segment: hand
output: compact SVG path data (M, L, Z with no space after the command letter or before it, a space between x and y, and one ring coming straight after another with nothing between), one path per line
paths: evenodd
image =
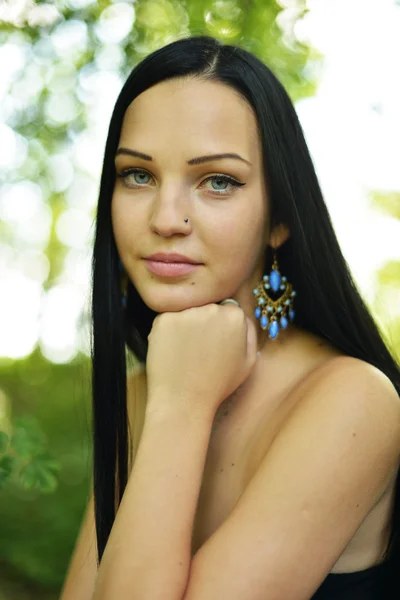
M155 317L148 339L149 344L146 363L148 394L148 402L172 403L176 408L180 406L196 415L206 415L213 418L220 404L240 386L250 374L256 362L257 354L257 338L255 326L240 307L230 303L223 305L213 303L198 307L194 307L178 312L168 312L159 314Z

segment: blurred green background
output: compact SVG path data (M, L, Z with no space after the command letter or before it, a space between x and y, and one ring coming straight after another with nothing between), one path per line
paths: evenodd
M87 499L91 464L91 444L89 286L93 225L104 145L111 111L122 84L134 65L150 52L180 37L205 33L250 50L270 66L283 83L295 104L315 95L324 66L324 54L299 34L310 9L306 1L240 0L56 0L52 1L4 0L0 4L0 271L1 281L0 304L0 600L56 599L59 595ZM393 350L400 349L400 262L395 257L376 269L374 290L367 299ZM370 205L393 221L400 219L399 184L364 191Z

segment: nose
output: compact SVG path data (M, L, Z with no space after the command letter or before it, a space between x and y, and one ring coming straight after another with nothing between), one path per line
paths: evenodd
M187 235L191 229L189 203L182 199L182 193L174 192L160 191L155 198L151 209L150 220L150 226L151 230L165 237L169 237L175 234L182 234ZM185 218L188 218L188 222L185 222Z

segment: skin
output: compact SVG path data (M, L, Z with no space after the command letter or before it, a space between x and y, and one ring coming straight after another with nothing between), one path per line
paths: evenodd
M220 83L193 78L181 78L160 83L140 94L128 107L123 121L118 148L134 149L153 157L153 162L123 154L117 155L115 160L116 172L119 176L127 169L135 168L145 170L117 178L112 199L112 224L119 255L129 277L146 304L155 312L173 312L220 301L227 298L235 298L256 326L259 350L263 348L269 340L267 331L263 331L254 315L254 296L252 291L263 277L265 249L267 245L277 248L290 236L287 228L281 224L270 231L269 202L262 165L262 153L256 118L251 106L231 88ZM196 271L174 279L161 278L149 272L143 257L159 252L180 252L204 264ZM249 162L226 158L189 166L186 161L199 156L226 152L236 153ZM282 330L272 344L277 347L296 332L292 324L287 330ZM205 181L208 177L221 174L245 184L239 188L218 179Z

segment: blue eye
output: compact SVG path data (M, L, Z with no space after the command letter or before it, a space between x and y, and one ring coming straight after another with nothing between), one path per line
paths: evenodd
M202 186L209 181L214 181L218 184L227 184L231 187L229 192L226 187L220 190L212 189L214 190L209 190L211 194L222 196L230 195L236 191L236 188L246 185L228 176L219 174L206 178L200 185ZM144 175L146 177L151 177L151 175L142 169L134 168L129 168L121 173L117 173L117 176L121 178L124 186L131 189L137 189L142 187L149 182L147 181L138 181L136 177L139 174L139 178ZM133 182L128 180L132 175Z
M217 182L217 184L222 182L223 184L227 184L231 186L231 191L227 193L233 194L237 190L234 188L242 187L246 183L241 183L235 179L226 175L212 175L211 177L207 177L202 183L202 185L208 181L213 181ZM222 190L217 190L213 189L212 191L219 196L228 195L226 192L226 187Z
M133 175L133 179L135 183L144 184L148 183L148 180L147 182L140 179L144 174L145 177L150 175L144 171L134 170L128 170L128 172L124 172L122 176L126 178L130 175ZM137 174L139 177L139 182L135 177Z

